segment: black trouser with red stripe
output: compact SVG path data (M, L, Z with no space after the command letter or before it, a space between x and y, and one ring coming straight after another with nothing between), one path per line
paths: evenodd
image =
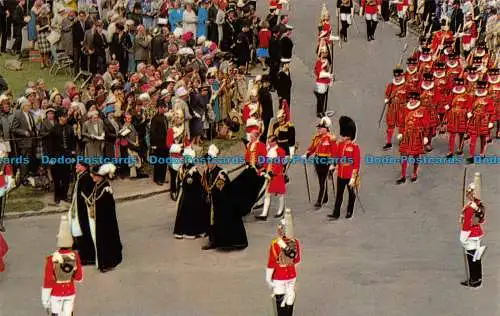
M324 204L328 202L328 187L327 182L329 167L330 165L325 163L321 164L322 163L315 163L315 169L318 176L319 186L320 188L316 204ZM327 159L329 158L324 158Z
M353 187L349 186L350 179L344 179L337 176L337 189L333 217L340 217L340 211L343 201L344 190L347 186L349 196L348 199L347 217L352 216L354 208L355 199L356 197L355 192Z

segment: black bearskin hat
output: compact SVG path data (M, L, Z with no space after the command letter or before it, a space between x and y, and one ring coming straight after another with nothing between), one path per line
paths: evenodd
M353 141L356 137L356 125L354 121L349 117L345 116L341 116L339 119L340 133L340 135L344 137L349 137Z

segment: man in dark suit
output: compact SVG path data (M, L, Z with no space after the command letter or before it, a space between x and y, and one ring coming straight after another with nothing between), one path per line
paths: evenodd
M282 55L281 48L281 40L280 42L281 35L280 28L276 25L272 30L272 36L270 40L269 47L269 63L270 69L269 73L271 84L271 90L275 89L277 82L277 76L280 68Z
M24 8L25 4L25 0L19 0L17 5L12 15L13 31L14 43L12 47L13 54L21 54L22 38L22 31L23 27L27 24L24 20L26 13Z
M17 154L29 159L28 165L21 165L20 169L21 173L21 177L23 184L26 184L28 176L34 173L35 160L36 156L36 143L35 138L37 135L37 131L34 118L30 112L32 105L30 101L26 99L24 99L21 104L21 108L14 115L11 127L11 134L18 139L15 144L17 148Z
M458 33L459 32L463 32L464 16L463 12L460 6L460 0L455 0L453 4L453 9L450 20L450 24L449 25L450 29L454 35ZM455 49L456 53L461 51L460 49L461 41L455 41Z
M268 75L262 75L262 86L259 90L259 102L261 106L262 110L262 120L264 125L264 129L260 139L261 142L266 143L267 141L267 137L269 125L272 118L274 116L273 111L273 104L272 97L270 91L270 79Z
M87 63L87 57L82 51L82 45L84 41L85 33L91 27L87 21L87 17L85 11L81 10L78 15L78 18L73 25L72 29L73 37L73 44L74 50L73 48L74 70L76 75L79 72L81 67L84 70L88 70Z
M153 152L152 155L156 156L156 161L152 161L154 165L153 179L155 183L159 185L164 185L165 181L167 166L165 161L168 157L167 139L168 123L165 114L167 108L165 102L159 102L157 114L153 117L151 121L150 132L150 136L151 148Z

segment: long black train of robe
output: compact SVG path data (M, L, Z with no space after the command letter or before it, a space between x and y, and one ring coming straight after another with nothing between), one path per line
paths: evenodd
M208 231L210 220L210 216L209 207L206 202L206 193L203 187L200 173L193 164L190 164L182 166L178 173L178 183L180 184L178 200L177 201L177 212L174 229L174 235L183 235L196 237L204 234Z
M240 216L247 216L251 211L253 206L259 198L259 194L265 182L265 178L259 175L255 167L249 165L229 184L229 189L231 196L233 199L233 204L240 213Z
M245 228L239 211L234 204L229 185L230 180L227 174L219 171L223 170L219 166L215 166L209 173L208 185L211 187L211 203L213 215L213 223L212 227L213 241L213 245L216 249L225 251L234 250L241 250L248 247L248 241Z
M99 269L111 269L122 263L122 246L116 212L115 202L110 184L107 180L97 183L94 190L95 206L96 232L96 239L97 261Z
M94 182L89 172L86 169L86 171L77 175L77 180L75 184L75 188L76 206L79 224L82 236L73 238L75 242L73 248L73 250L78 250L82 265L95 265L95 249L89 224L88 210L82 193L86 196L90 196L94 188ZM71 202L75 204L75 201Z

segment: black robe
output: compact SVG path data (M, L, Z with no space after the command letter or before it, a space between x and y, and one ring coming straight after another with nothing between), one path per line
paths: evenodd
M240 216L245 216L249 214L253 206L259 198L259 194L265 182L265 178L259 175L254 167L248 165L231 183L228 190L229 190L230 194L234 199L233 201L236 209L240 212Z
M248 241L245 228L240 213L234 204L229 186L230 182L228 175L217 165L211 170L205 170L204 177L204 183L206 188L209 193L209 201L211 209L211 228L210 241L213 247L220 250L234 250L245 249L248 245Z
M72 209L71 207L70 216L73 216L73 209L78 217L78 222L82 236L76 237L74 239L74 243L73 250L78 250L82 265L95 265L95 248L89 223L89 215L86 203L82 194L86 196L90 196L94 188L94 182L88 171L77 174L77 178L73 192Z
M282 99L286 99L290 107L290 103L292 83L290 73L287 73L283 71L278 72L278 77L276 87L275 87L279 98ZM281 107L281 102L279 103L280 107Z
M201 175L193 164L189 164L187 165L183 165L179 171L177 177L178 186L180 189L177 201L177 212L174 230L174 235L184 235L192 237L197 237L203 235L208 231L210 218L209 209L206 203L206 196L205 191L202 185Z
M93 232L93 239L95 243L97 267L101 270L108 270L114 268L122 262L122 246L116 214L115 202L110 184L106 179L96 184L91 196L87 201L90 205L89 214L91 225L91 229ZM92 229L93 223L95 223L95 228Z

